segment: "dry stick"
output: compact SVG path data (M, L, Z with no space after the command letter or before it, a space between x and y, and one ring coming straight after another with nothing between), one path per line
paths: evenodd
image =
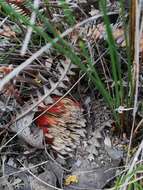
M135 95L134 102L133 117L132 129L131 130L130 140L129 144L127 157L126 164L128 164L129 156L130 149L131 147L133 134L135 123L136 114L137 110L138 92L139 82L139 50L140 38L139 23L141 10L140 7L138 7L138 5L135 6L139 8L138 9L137 11L136 9L136 19L135 34L135 51L136 49L134 59L135 62L134 65L135 77L134 75L135 83ZM135 3L137 4L137 2Z
M140 18L141 10L140 4L138 5L136 0L136 20L135 37L135 54L134 58L135 62L134 64L135 68L134 68L136 73L135 78L136 76L135 80L136 78L135 91L134 105L133 114L133 120L131 132L129 144L127 156L126 164L128 164L130 150L132 142L133 135L135 123L136 114L137 108L138 94L139 78L139 55L140 39L139 22ZM138 157L143 147L143 141L142 141L139 147L137 152L136 153L133 161L127 174L127 175L131 173L132 172L136 162L138 159ZM124 187L120 189L122 190L126 190L127 184L128 186L128 181L130 180L130 176L125 180Z
M134 134L136 134L138 130L141 126L143 122L143 117L138 124L134 131Z
M9 17L8 15L7 17L6 17L1 21L0 26L1 27L6 21Z
M36 52L29 58L16 68L2 79L0 83L0 92L6 84L12 79L20 73L24 68L30 64L37 58L40 56L49 49L54 45L52 44L54 44L59 41L60 38L63 38L69 34L74 30L79 27L80 27L85 24L89 22L97 19L103 16L102 14L98 14L100 15L96 15L85 20L75 25L75 26L68 29L64 32L58 37L54 39L53 39L51 43L48 43L39 50ZM116 14L119 12L109 12L108 15L111 15Z
M107 82L107 88L110 93L110 89L108 79L106 72L105 64L104 63L104 59L103 61L101 57L100 60L102 67L105 78ZM96 42L96 47L99 57L101 55L98 44Z
M30 25L27 29L27 32L22 46L21 53L22 56L25 55L29 42L30 41L33 29ZM33 5L34 9L34 10L31 15L30 22L31 25L34 25L36 20L36 10L39 8L40 0L34 0L34 7Z

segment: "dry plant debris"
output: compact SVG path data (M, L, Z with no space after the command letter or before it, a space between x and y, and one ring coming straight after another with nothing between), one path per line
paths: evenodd
M91 105L96 107L92 110L86 110L84 101L82 99L80 104L79 98L82 93L86 96L90 91L90 95L95 93L99 97L96 90L89 90L90 82L84 84L84 89L80 94L73 92L69 95L65 95L77 79L80 74L78 67L72 64L69 58L61 53L59 53L54 47L36 59L5 85L0 95L0 114L1 144L2 154L6 154L6 159L2 166L5 170L2 175L9 175L9 171L16 172L23 169L24 163L27 163L27 167L34 167L37 163L52 160L52 164L48 163L48 167L42 166L30 169L27 168L25 174L27 178L25 182L21 176L12 178L6 177L2 184L1 188L17 189L21 190L19 185L27 184L28 190L49 189L56 187L67 189L90 188L88 187L102 189L115 175L115 171L109 169L113 161L112 167L118 167L123 156L120 150L115 149L110 132L111 132L113 121L107 107L100 104L99 98L96 97L96 102ZM26 28L23 23L19 25L19 21L14 23L9 16L2 15L1 21L0 38L3 45L0 48L1 52L0 55L4 55L3 64L0 65L0 78L1 80L10 73L42 46L45 42L36 36L36 32L34 32L26 54L20 57L20 49L22 45L23 36L26 32ZM73 30L66 38L73 49L80 55L80 40L82 39L89 50L94 61L98 60L97 65L100 72L102 61L102 73L104 69L108 76L101 76L105 82L109 84L109 89L112 90L113 82L111 78L110 68L106 64L108 61L106 56L100 57L104 49L107 48L107 35L102 16L98 17L97 22L93 20ZM69 26L65 23L66 19L61 8L63 3L56 1L49 1L46 7L44 1L40 1L40 13L46 14L58 34L62 34ZM82 1L67 1L75 14L77 23L86 18L100 14L99 7L96 1ZM122 53L126 50L126 45L122 23L119 17L119 20L113 21L111 25L115 42ZM7 0L8 4L16 11L30 20L32 9L26 5L28 1L24 0ZM38 17L35 22L35 26L39 28L53 38L55 37L49 30L44 22ZM94 112L94 125L87 139L87 131L89 127L86 121L93 116L90 112ZM115 1L108 1L107 5L109 12L120 8ZM19 138L15 140L17 149L15 154L12 142L13 136L13 131ZM140 43L140 52L143 52L143 34ZM54 166L59 166L58 170L54 172ZM87 63L83 55L83 64ZM85 166L86 172L81 172ZM48 184L43 184L40 180L42 180ZM74 100L76 96L78 96L77 101ZM120 16L118 10L116 15ZM59 173L65 176L60 177ZM99 167L95 171L95 166ZM112 19L115 16L111 14ZM120 144L117 139L117 145ZM12 169L9 163L12 163ZM29 186L31 181L32 187ZM126 74L125 76L125 84L126 82ZM42 148L42 152L38 153ZM36 163L34 160L36 156Z

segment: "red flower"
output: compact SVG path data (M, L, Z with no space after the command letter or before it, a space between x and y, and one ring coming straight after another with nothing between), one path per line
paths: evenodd
M79 125L81 124L78 124L80 118L78 118L78 114L80 113L81 109L79 105L79 104L68 98L64 98L57 103L57 104L52 107L48 109L48 107L52 105L49 105L47 106L43 104L40 104L39 109L41 113L47 109L47 112L40 116L35 121L36 125L42 129L44 134L46 138L46 142L49 144L51 144L54 146L61 143L67 134L67 139L68 137L69 139L68 135L71 133L70 130L69 123L71 126L71 128L73 128L72 125L73 123L73 126ZM58 101L60 99L56 97L57 98L52 98L56 101Z

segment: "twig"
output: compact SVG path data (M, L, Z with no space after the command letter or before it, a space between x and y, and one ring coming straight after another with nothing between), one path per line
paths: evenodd
M136 20L135 37L135 48L134 63L135 61L134 66L134 70L135 74L134 78L135 82L135 94L134 103L133 116L133 120L131 132L129 144L128 151L127 155L126 164L128 164L129 156L130 149L131 147L133 134L135 123L137 108L138 95L139 79L139 56L140 38L139 23L141 11L140 7L137 3L137 0L136 3L136 9L137 7L136 14Z
M134 133L135 135L142 124L143 122L143 117L138 124L134 131Z
M6 21L9 17L8 15L7 17L6 17L1 21L0 26L1 27Z
M27 28L27 32L23 43L21 51L21 55L24 56L26 52L29 42L31 38L33 28L30 26ZM36 12L39 7L40 1L41 0L34 0L34 4L33 8L34 6L34 11L32 12L30 20L30 24L33 25L35 24L36 16Z

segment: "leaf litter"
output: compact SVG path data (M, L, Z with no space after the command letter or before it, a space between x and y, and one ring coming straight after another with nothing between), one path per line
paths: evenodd
M113 122L112 114L105 105L100 97L93 100L92 94L97 93L96 90L86 90L86 85L81 81L83 88L82 94L92 100L82 103L80 96L76 90L71 91L72 94L60 99L71 86L74 80L73 75L78 76L78 68L69 61L66 57L56 54L54 49L46 53L27 67L17 76L6 85L1 93L0 100L0 112L1 116L0 123L0 128L6 136L2 137L1 146L5 144L5 139L8 140L12 138L13 134L17 134L16 138L7 145L3 147L1 154L6 156L5 162L0 167L5 169L1 173L0 179L1 181L0 189L37 190L53 189L52 187L67 189L89 188L90 189L103 189L116 174L116 169L110 170L108 169L118 167L123 157L122 152L118 146L115 148L111 130ZM17 48L18 43L13 37L22 36L22 32L25 28L19 27L18 23L12 23L8 18L0 29L1 41L4 45L2 48L2 52L12 51L10 58L4 60L6 66L0 66L1 79L9 73L21 63L20 59L25 60L30 53L26 53L25 57L20 57L20 52ZM91 25L84 26L78 29L79 36L74 32L70 34L71 41L79 51L77 43L80 38L87 40L92 44L99 43L107 40L104 23L102 21L99 23L91 23ZM78 18L80 21L81 14L94 15L99 14L99 7L92 2L82 1L79 4L83 12L79 12ZM113 22L113 35L119 47L125 48L126 44L123 35L123 31L122 27L115 27ZM30 8L26 7L26 1L11 1L10 4L16 5L15 10L20 12L20 14L27 15L31 12ZM53 16L55 13L55 22L57 18L62 21L61 26L63 25L62 14L57 7L55 10L53 7ZM34 48L31 46L28 51L33 53L39 44L36 44ZM9 126L5 132L5 126L12 122ZM24 171L23 164L28 168ZM60 17L56 16L57 10ZM37 23L43 26L45 23ZM142 39L141 46L140 51L142 51ZM86 9L89 5L90 10ZM84 112L91 113L86 115ZM88 129L90 131L87 136ZM76 13L76 9L73 9Z

